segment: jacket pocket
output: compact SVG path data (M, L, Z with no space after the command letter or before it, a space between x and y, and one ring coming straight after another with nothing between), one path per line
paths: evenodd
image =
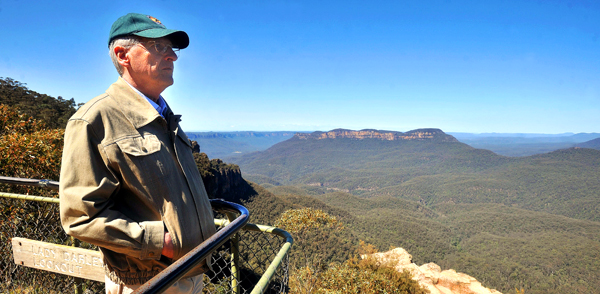
M160 151L161 144L156 135L147 135L144 137L137 137L124 139L116 142L119 147L121 151L132 156L144 156L152 154Z

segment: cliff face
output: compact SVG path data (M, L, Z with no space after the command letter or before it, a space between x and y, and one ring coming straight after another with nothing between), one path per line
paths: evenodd
M396 270L401 271L406 270L412 273L413 279L417 281L425 288L429 290L431 294L503 294L495 289L490 289L483 286L474 278L468 275L462 273L458 273L454 270L441 270L440 266L434 263L429 263L419 266L412 262L412 257L407 251L402 248L396 248L387 252L379 253L375 253L371 255L363 255L362 258L374 258L379 262L384 263L395 268Z
M194 158L197 167L201 175L208 196L212 199L222 199L238 203L256 194L255 190L251 186L248 182L243 179L239 166L232 164L228 164L219 159L214 159L210 160L206 154L199 152L200 148L196 141L191 141Z
M241 172L238 166L226 164L221 159L213 159L211 162L211 166L210 175L203 177L206 190L210 198L232 198L227 196L234 194L236 192L244 192L242 191L237 191L246 184L245 180L242 177Z
M396 140L432 140L446 142L458 142L457 139L450 135L445 134L444 132L438 129L418 129L403 133L403 132L390 131L367 129L357 131L342 129L335 129L327 132L297 133L293 137L300 139L334 139L338 138L359 139L376 139L393 141Z

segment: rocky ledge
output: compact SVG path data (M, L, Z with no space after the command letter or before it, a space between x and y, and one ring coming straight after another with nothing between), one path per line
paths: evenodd
M450 135L445 134L444 132L438 129L419 129L406 132L387 131L383 130L366 129L357 131L344 129L336 129L326 132L321 132L319 131L311 133L297 133L293 136L299 139L334 139L338 138L361 139L376 139L393 141L394 140L431 140L447 142L458 142L457 139Z
M396 248L387 252L380 253L376 253L369 255L363 255L362 258L374 258L378 261L394 268L400 272L406 270L411 272L414 280L418 281L420 285L429 290L431 294L503 294L495 289L490 289L483 286L474 278L463 273L459 273L451 269L442 271L440 266L434 263L429 263L419 266L412 262L412 257L407 251L402 248Z

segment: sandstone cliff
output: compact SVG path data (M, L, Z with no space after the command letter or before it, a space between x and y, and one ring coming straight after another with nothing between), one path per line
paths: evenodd
M489 289L483 286L474 278L468 275L462 273L458 273L454 270L441 270L440 266L434 263L429 263L419 266L412 262L412 257L407 251L402 248L396 248L387 252L379 253L375 253L371 255L363 255L362 258L374 258L378 261L394 268L399 271L407 270L411 272L414 279L418 281L423 287L429 290L431 294L503 294L495 289Z
M357 131L344 129L336 129L326 132L321 132L319 131L311 133L297 133L293 136L299 139L334 139L338 138L361 139L377 139L393 141L396 140L433 140L447 142L458 142L457 139L450 135L445 134L444 132L438 129L418 129L403 133L403 132L390 131L367 129Z

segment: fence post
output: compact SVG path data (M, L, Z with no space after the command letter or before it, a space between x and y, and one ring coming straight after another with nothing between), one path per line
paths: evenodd
M240 279L239 274L238 266L239 262L239 233L236 233L231 239L231 271L232 279L231 284L233 294L239 294L239 285L238 283ZM230 223L236 218L233 213L227 212L226 214Z

